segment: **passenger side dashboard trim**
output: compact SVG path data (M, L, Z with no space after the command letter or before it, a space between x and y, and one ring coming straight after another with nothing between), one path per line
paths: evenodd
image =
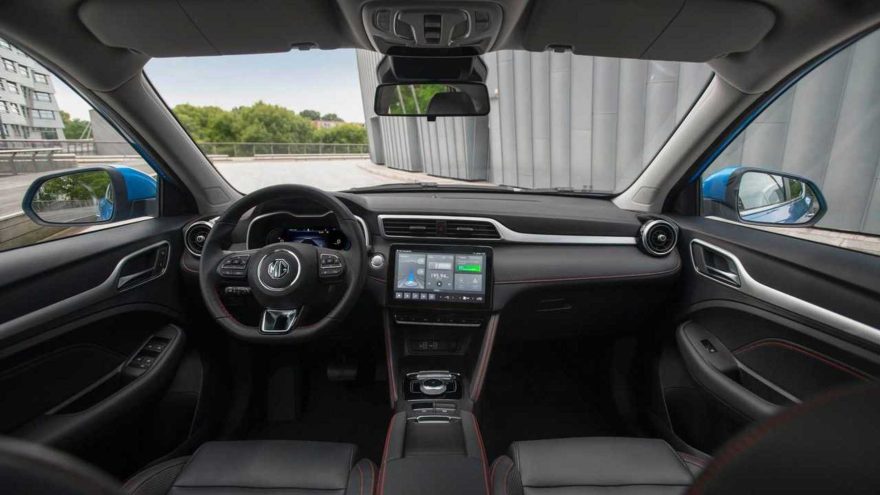
M690 249L690 255L694 271L701 276L735 290L739 291L763 301L837 329L855 337L874 344L880 345L880 330L871 326L855 320L763 284L752 277L737 256L730 252L708 242L698 239L692 239ZM726 284L705 274L698 269L693 249L695 244L714 251L728 258L737 268L740 283L739 287Z
M616 236L594 236L572 235L537 234L517 232L507 227L495 219L484 217L456 216L379 214L377 218L381 235L388 239L452 240L459 240L489 242L502 242L536 244L604 245L636 245L636 237ZM391 236L386 234L383 223L384 219L419 220L472 221L490 223L495 227L501 236L500 240L446 237Z

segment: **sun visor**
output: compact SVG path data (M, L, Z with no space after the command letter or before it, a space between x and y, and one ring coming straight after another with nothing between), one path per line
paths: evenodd
M330 49L354 46L348 29L340 29L334 2L325 0L153 0L87 0L80 6L79 16L84 25L105 45L133 50L154 57L165 57L257 53L284 52L298 48L313 48Z
M773 27L777 17L772 10L759 3L743 0L595 0L588 2L581 0L536 0L522 35L522 48L532 51L542 51L548 49L566 49L578 54L609 57L703 62L732 53L748 51L755 47Z

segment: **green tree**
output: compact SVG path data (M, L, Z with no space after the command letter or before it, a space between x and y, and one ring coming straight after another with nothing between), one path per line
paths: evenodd
M340 121L338 122L344 121L334 113L328 113L321 116L319 120L330 121Z
M66 139L79 139L83 138L86 131L89 127L90 123L84 120L76 118L72 118L68 112L64 111L60 111L62 122L64 126L63 133Z
M300 112L299 115L309 120L313 121L321 119L321 113L315 110L306 109Z
M234 117L234 127L238 141L249 142L312 142L314 129L312 125L308 120L291 110L278 105L267 104L261 100L248 107L236 107L231 112Z
M342 143L363 144L367 143L367 135L365 127L361 125L349 123L345 123L331 128L320 129L315 132L315 137L318 142L331 143Z
M237 141L234 123L234 116L229 112L219 107L213 106L196 106L189 104L181 104L174 107L173 111L183 126L196 141L220 142Z
M397 97L397 101L391 104L389 109L391 114L402 115L416 115L425 114L432 98L437 94L453 91L453 89L443 84L418 84L402 85L396 86Z
M52 202L76 200L96 200L104 197L110 182L110 174L104 171L88 171L49 179L40 186L35 199L35 203L52 206Z

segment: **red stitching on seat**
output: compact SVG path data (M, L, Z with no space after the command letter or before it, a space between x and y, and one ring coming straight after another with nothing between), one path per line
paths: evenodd
M854 390L850 388L833 390L816 398L812 401L787 410L776 416L770 418L731 442L697 480L687 494L700 494L707 484L721 472L724 467L753 447L764 437L773 430L785 423L790 421L812 410L848 395L862 392L864 387L859 387Z
M708 460L700 457L683 452L676 452L680 457L686 461L689 461L701 467L706 467Z
M495 475L497 467L500 463L504 457L502 456L497 459L492 463L490 473L490 477L491 485L495 486L494 485L494 483Z
M384 483L390 438L392 429L397 415L394 415L389 422L383 450L382 462L377 487L377 491L378 495L382 495L384 492Z
M513 464L512 460L510 466L505 474L503 488L504 486L504 493L508 495L508 480L511 472L514 466L514 462Z
M472 419L472 423L478 440L480 451L481 462L483 470L484 479L485 487L487 495L491 495L488 478L489 474L488 465L486 458L484 446L482 438L476 418L471 414Z

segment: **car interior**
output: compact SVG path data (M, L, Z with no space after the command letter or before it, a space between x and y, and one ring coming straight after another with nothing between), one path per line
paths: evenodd
M334 494L875 493L880 485L880 388L880 263L877 256L783 233L812 226L837 206L818 183L785 170L768 173L752 162L700 179L710 162L773 101L822 62L871 33L880 24L880 3L868 0L250 0L10 0L0 3L0 34L72 87L126 138L156 172L155 182L109 166L52 173L31 184L22 209L34 222L54 226L66 221L47 203L49 184L106 174L108 191L90 227L80 234L0 252L0 484L6 494ZM277 184L243 194L224 179L170 110L142 69L150 59L349 49L379 53L375 114L433 120L487 115L497 100L487 89L484 55L505 50L706 63L714 73L704 91L633 183L617 193L421 184L329 191L303 184ZM429 84L445 87L416 115L397 102L398 85Z

